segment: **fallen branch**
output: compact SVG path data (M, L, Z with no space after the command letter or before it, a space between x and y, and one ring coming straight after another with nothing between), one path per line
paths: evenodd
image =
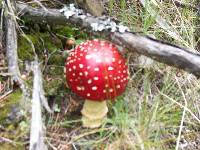
M29 150L47 150L47 147L44 142L44 129L45 131L42 121L42 99L44 98L42 84L42 76L41 71L39 66L38 61L34 61L32 68L34 77L33 85L32 100L32 112L31 123L30 140L30 145Z
M17 44L17 39L16 26L16 22L14 16L16 15L13 13L13 9L11 5L12 5L10 1L7 1L7 3L5 7L4 19L5 23L6 37L6 53L8 65L8 73L12 75L11 76L12 81L17 83L20 85L21 89L25 91L25 86L22 79L21 80L21 76L18 64Z
M169 44L144 36L139 35L135 33L127 32L123 33L117 32L109 32L108 30L104 30L100 32L93 32L93 34L103 34L106 38L110 40L114 43L124 47L128 49L130 53L136 52L140 54L145 55L153 59L158 61L178 68L183 69L191 73L192 73L198 77L200 77L200 55L186 50L177 46ZM100 17L100 18L85 14L79 16L75 14L67 19L58 9L47 9L48 11L41 9L34 8L24 4L17 4L18 11L23 17L31 18L33 22L46 22L52 24L70 24L77 27L86 29L87 31L91 31L95 28L91 25L97 24L108 19L107 17Z

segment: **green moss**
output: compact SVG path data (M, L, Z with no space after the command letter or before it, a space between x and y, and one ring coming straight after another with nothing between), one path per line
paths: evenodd
M62 45L62 44L60 40L56 38L52 38L49 34L50 33L41 33L37 32L34 34L27 34L27 36L32 42L35 48L35 50L40 60L43 60L45 55L43 54L48 53L49 55L59 49L61 49ZM24 37L20 37L18 41L19 44L18 51L19 58L24 61L24 60L28 60L30 61L34 59L34 55L33 51L31 47L31 45Z
M4 137L9 139L16 143L15 144L14 146L12 143L1 143L0 150L25 150L25 146L22 142L22 139L27 133L26 127L22 129L22 125L21 125L23 121L17 122L20 124L17 124L14 122L13 121L9 124L5 123L8 116L11 111L12 111L14 105L14 107L20 103L21 102L22 94L20 90L17 90L12 93L5 99L4 100L2 104L2 107L0 107L0 125L4 126L5 130L4 129L1 133L0 131L0 137Z
M69 38L71 37L75 37L79 39L87 39L88 37L88 35L84 32L80 30L77 28L69 26L63 26L59 25L61 26L57 26L53 28L53 30L56 34L64 36Z
M20 59L25 60L32 60L34 59L33 54L33 53L30 43L27 43L29 42L22 37L21 36L18 40L18 55ZM30 36L29 38L31 38ZM33 43L34 45L34 42Z
M16 91L14 92L7 97L4 101L4 104L2 108L0 108L0 115L1 113L0 118L0 124L4 123L3 122L7 117L7 116L11 109L13 105L18 104L20 102L22 95L23 94L19 91Z
M50 64L53 65L51 64L58 66L64 66L65 58L63 57L59 54L56 54L52 55L49 59L48 64Z

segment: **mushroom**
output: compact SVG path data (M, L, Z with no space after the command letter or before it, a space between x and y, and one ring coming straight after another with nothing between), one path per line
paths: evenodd
M108 109L106 104L106 100L113 100L124 92L128 81L128 73L127 69L126 60L122 57L118 51L117 47L113 44L107 41L101 41L96 39L94 40L86 41L78 46L71 52L69 56L66 60L66 77L67 83L70 88L74 92L78 95L86 99L83 108L81 112L83 116L82 117L82 122L84 127L94 128L100 126L103 122L107 115Z

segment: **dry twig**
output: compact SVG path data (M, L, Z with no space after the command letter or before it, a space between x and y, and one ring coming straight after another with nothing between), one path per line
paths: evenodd
M42 104L41 102L44 97L43 92L40 90L44 90L40 87L42 87L42 78L41 71L39 67L39 65L37 61L36 60L33 64L33 68L32 68L34 76L33 86L32 101L32 112L31 123L30 140L30 145L29 150L47 150L47 148L45 144L43 139L44 137L44 127L42 121Z
M8 73L12 74L11 75L12 81L13 81L19 84L24 93L25 93L25 86L22 79L21 80L21 76L18 64L17 44L17 39L16 24L16 20L14 12L12 5L13 7L13 5L10 0L7 0L6 8L5 9L6 13L4 14L7 16L4 16L5 20L6 34L6 52L8 64Z

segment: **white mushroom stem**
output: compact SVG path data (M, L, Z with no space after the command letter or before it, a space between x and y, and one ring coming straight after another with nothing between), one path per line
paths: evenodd
M102 125L103 121L105 120L107 116L108 108L106 102L107 101L99 101L85 100L85 102L83 108L81 112L83 116L82 115L82 119L83 127L92 128L96 128Z

